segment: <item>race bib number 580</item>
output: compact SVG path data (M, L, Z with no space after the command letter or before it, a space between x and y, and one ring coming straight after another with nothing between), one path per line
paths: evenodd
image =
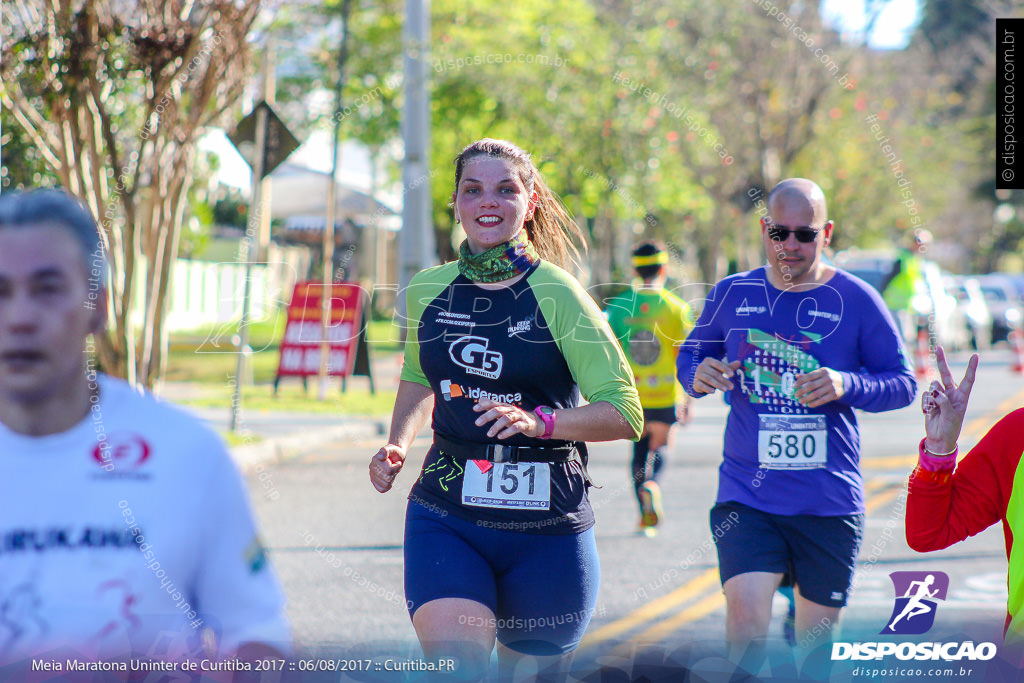
M758 458L761 466L770 469L804 469L825 468L827 461L827 436L826 419L824 415L759 415Z
M464 504L477 507L548 510L550 506L550 463L495 463L485 472L473 461L468 461L463 480L462 499Z

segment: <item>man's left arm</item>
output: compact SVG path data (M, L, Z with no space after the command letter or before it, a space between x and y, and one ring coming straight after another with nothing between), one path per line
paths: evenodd
M795 398L812 409L838 399L851 407L870 412L880 412L902 408L910 404L916 396L917 384L913 373L908 365L902 340L886 311L879 295L871 291L861 303L859 324L856 331L858 360L861 371L842 371L824 367L798 377L795 386Z

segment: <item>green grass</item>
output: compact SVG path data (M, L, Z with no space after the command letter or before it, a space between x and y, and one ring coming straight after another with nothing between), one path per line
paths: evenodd
M251 357L254 386L243 386L242 405L247 412L286 412L345 415L388 415L394 407L396 387L382 388L378 379L376 393L371 395L365 377L349 378L347 391L341 393L338 379L332 379L326 401L317 400L318 385L316 377L308 378L309 392L305 393L299 378L282 379L278 396L274 398L271 384L276 374L279 361L279 345L285 329L286 313L282 308L272 317L252 324L249 329L249 342L254 351ZM237 324L207 327L171 335L165 381L187 382L198 386L193 397L177 400L182 404L197 407L222 407L230 405L238 357L229 339L237 332ZM401 348L399 331L391 320L377 320L369 323L367 331L371 356L376 359L399 352ZM230 445L238 445L246 442L236 435L225 435Z
M378 379L376 394L370 395L367 379L361 376L349 378L346 391L342 394L337 377L331 380L326 401L318 401L318 381L314 376L308 379L309 391L305 393L299 378L283 378L280 384L278 396L273 398L272 384L278 365L279 355L276 347L255 353L251 357L255 386L244 386L242 391L243 405L246 410L272 412L291 412L364 415L379 415L391 413L395 398L395 387L381 387ZM178 344L170 352L165 380L197 384L195 397L180 399L181 403L197 407L222 407L231 403L237 360L237 353L207 353L200 347ZM380 352L377 347L370 351L376 357Z
M218 433L229 447L243 446L256 444L263 441L263 437L251 433L244 436L239 434L228 431L221 431Z
M213 385L222 385L235 376L238 356L235 352L208 353L199 347L174 345L169 353L165 381L207 383ZM254 353L251 357L254 381L258 384L265 384L273 381L278 365L279 355L276 348Z
M374 320L369 323L367 330L367 338L371 346L371 352L401 351L403 347L401 340L401 331L391 318L386 320Z
M240 243L238 239L220 238L212 237L193 255L197 258L204 261L222 263L235 263L239 262L239 255Z
M374 416L390 414L393 408L396 394L394 388L384 391L378 390L371 396L365 378L350 378L347 391L341 393L336 380L331 384L325 401L317 400L318 390L316 378L310 378L308 396L298 380L286 380L281 383L278 396L274 398L271 386L243 387L241 405L245 411L258 412L288 412L347 415L370 415ZM196 407L223 407L231 404L233 387L225 381L218 385L209 384L201 395L176 401L181 404Z
M179 348L197 349L208 352L225 351L232 351L232 337L238 333L238 325L236 321L232 323L205 326L192 330L170 333L170 345L173 350ZM267 318L251 322L248 328L248 344L256 351L277 347L284 333L286 321L286 312L284 308L280 308Z
M206 326L203 328L171 334L165 381L223 384L236 374L237 354L231 343L231 336L237 333L237 325ZM282 308L272 317L249 325L249 345L253 350L251 365L255 384L266 384L274 380L279 360L279 345L285 329L286 313ZM391 320L376 320L369 323L367 330L370 354L374 358L401 351L400 332ZM364 380L351 380L357 383Z

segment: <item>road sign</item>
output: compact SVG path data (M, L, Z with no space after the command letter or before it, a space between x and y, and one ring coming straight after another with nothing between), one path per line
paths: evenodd
M251 113L245 117L228 137L238 150L241 155L251 167L256 168L256 130L257 118L261 109L265 109L267 119L265 153L262 178L267 176L291 154L301 143L288 129L265 100L257 104Z
M366 292L353 282L335 282L327 293L330 298L330 318L327 330L329 345L328 367L330 375L346 378L350 375L370 375L365 333L366 321L364 302ZM288 310L288 318L284 336L280 345L280 357L275 386L281 377L289 376L304 377L317 375L320 367L322 298L324 291L322 283L309 281L296 283Z

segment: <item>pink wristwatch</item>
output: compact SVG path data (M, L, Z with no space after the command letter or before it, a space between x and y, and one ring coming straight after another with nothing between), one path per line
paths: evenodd
M534 411L540 420L544 423L545 427L543 434L538 438L545 439L549 439L553 433L556 421L555 410L548 406L538 406Z

